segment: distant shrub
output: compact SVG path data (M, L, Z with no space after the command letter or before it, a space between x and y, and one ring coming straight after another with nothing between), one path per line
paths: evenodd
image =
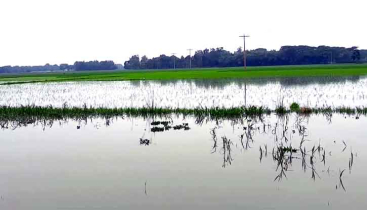
M291 104L290 109L292 111L299 111L300 107L299 104L294 102L294 103Z

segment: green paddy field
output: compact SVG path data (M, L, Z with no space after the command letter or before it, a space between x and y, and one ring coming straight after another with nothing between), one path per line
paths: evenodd
M167 80L190 79L214 79L237 78L253 78L276 77L294 77L317 76L354 76L367 75L367 64L344 64L342 65L313 65L295 66L249 67L246 71L242 68L238 67L234 68L222 68L200 69L153 70L132 70L110 71L61 72L49 73L6 74L0 75L0 84L15 84L22 83L45 82L79 81L113 81L136 80Z

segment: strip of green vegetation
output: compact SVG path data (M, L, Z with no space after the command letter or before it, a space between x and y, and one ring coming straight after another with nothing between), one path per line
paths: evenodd
M363 64L352 64L348 65L316 65L294 66L257 67L249 67L246 71L242 68L228 68L179 70L151 70L129 71L111 71L101 72L103 71L94 72L90 71L86 72L74 72L34 74L2 75L0 75L0 84L15 84L37 82L53 82L76 81L112 81L135 80L167 80L190 79L217 79L240 78L252 78L275 77L294 77L317 76L354 76L367 75L367 65Z
M267 115L274 113L281 115L289 113L295 113L307 115L310 114L329 114L338 113L352 115L356 114L361 115L367 115L367 108L351 108L347 107L333 108L301 108L297 110L288 109L284 107L271 110L267 108L254 106L248 107L220 108L206 108L188 109L152 108L88 108L86 107L82 108L70 107L56 108L49 106L50 107L27 106L16 107L2 106L0 109L0 122L11 121L15 121L27 124L42 120L60 120L71 119L78 120L99 117L103 118L124 117L169 117L175 114L176 115L192 116L198 119L208 119L212 120L223 119L241 119L248 116L258 116Z
M246 115L255 115L270 114L271 110L260 107L253 107L245 108L241 107L235 108L210 108L188 109L184 109L176 108L178 109L162 108L91 108L83 107L85 108L70 107L56 108L49 106L50 107L27 106L16 107L2 106L0 109L0 120L25 119L38 119L36 120L49 119L60 120L69 118L74 119L81 119L95 117L99 117L108 118L121 116L134 117L142 117L169 116L173 114L177 114L187 116L221 118L237 118Z

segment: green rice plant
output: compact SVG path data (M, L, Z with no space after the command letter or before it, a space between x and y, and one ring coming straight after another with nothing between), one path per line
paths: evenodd
M356 109L349 107L338 107L340 108L336 108L335 111L335 112L340 113L351 115L357 114L356 113Z
M278 105L275 110L274 110L277 115L284 115L288 112L286 108L284 108L286 107L282 105Z
M357 107L356 110L357 113L360 114L366 115L367 113L367 108L365 107Z
M169 118L173 115L189 116L197 118L197 122L202 122L206 119L211 120L225 119L232 120L240 120L249 117L260 117L274 113L278 115L284 115L290 113L284 106L278 105L274 111L267 108L254 106L246 107L218 108L198 108L194 109L178 108L160 108L156 107L130 108L106 108L102 107L96 108L84 106L82 108L76 107L68 107L66 104L60 108L49 106L45 107L35 106L34 105L28 106L13 107L7 106L0 106L0 126L9 121L15 121L23 125L31 124L38 121L57 120L65 120L69 119L78 120L85 120L89 118L103 118L108 119L116 117L133 117L154 118L158 117L163 118ZM330 116L334 113L354 115L367 115L367 108L363 107L356 108L346 107L330 108L332 107L316 108L301 107L297 113L300 114L321 114ZM167 128L171 122L168 121L152 122L152 126L162 125Z

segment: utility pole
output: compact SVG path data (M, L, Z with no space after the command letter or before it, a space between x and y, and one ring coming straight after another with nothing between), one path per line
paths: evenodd
M174 69L176 69L175 61L176 59L176 55L175 57L176 53L172 53L172 54L174 58Z
M191 60L191 51L194 49L188 49L189 53L189 57L190 61L189 60L190 66L189 64L190 68L190 70L192 66L191 63L192 65Z
M330 55L330 64L333 64L333 52L331 50Z
M244 68L246 71L247 68L247 66L246 59L247 61L246 56L246 38L251 37L247 35L241 35L243 36L239 36L244 39Z

